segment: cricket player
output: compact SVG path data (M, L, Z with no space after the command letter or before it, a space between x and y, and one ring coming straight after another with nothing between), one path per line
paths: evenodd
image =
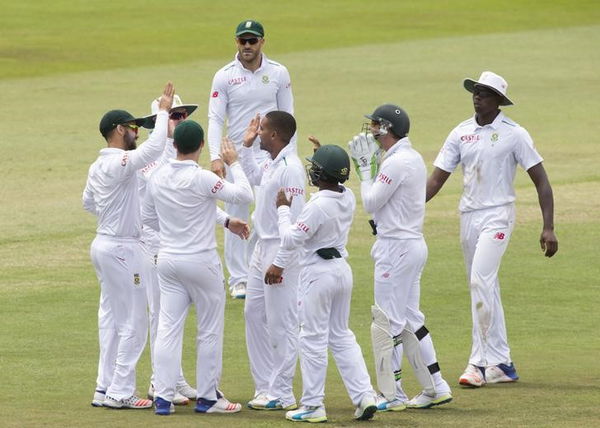
M455 168L460 164L463 171L463 193L459 204L461 230L460 234L471 298L471 309L473 322L471 355L467 366L459 381L461 385L479 387L488 383L513 382L519 379L510 354L498 278L500 264L513 230L515 218L515 195L513 183L517 165L526 170L536 187L543 220L543 227L539 242L547 257L551 257L558 251L558 242L554 232L552 189L539 155L528 132L522 127L503 114L499 107L514 104L507 96L507 83L501 76L489 71L484 71L478 80L465 79L463 83L466 90L472 93L475 115L452 129L434 163L435 168L428 180L426 197L428 201L437 194Z
M147 225L143 225L141 241L145 256L144 261L148 273L146 287L148 302L149 330L149 342L151 362L154 366L154 346L158 325L158 320L160 308L160 292L156 264L160 241L158 233ZM197 109L198 104L184 104L179 96L175 93L172 107L169 111L169 122L167 140L163 154L160 159L145 166L140 172L140 195L142 203L145 197L147 183L154 172L161 166L176 157L176 151L173 145L173 134L175 126L184 120ZM197 392L187 382L181 370L173 400L174 405L187 405L190 400L196 400ZM151 112L143 126L151 130L154 128L160 99L156 97L151 104ZM154 368L147 395L149 399L154 399Z
M143 222L158 231L160 236L158 263L160 294L160 309L159 322L154 352L155 362L155 412L159 415L168 415L173 412L173 401L180 376L183 330L190 303L195 305L197 319L197 347L196 384L197 390L196 413L233 413L241 410L241 405L228 402L217 390L221 367L225 297L223 287L224 278L216 246L214 223L217 219L216 199L232 202L247 202L253 199L252 189L237 160L237 155L231 143L226 140L223 145L222 155L224 162L230 166L234 183L225 181L213 173L202 169L197 163L204 141L204 132L197 122L186 120L177 125L174 132L174 145L177 150L177 158L171 160L152 175L147 190L148 195L143 206ZM245 239L249 232L247 225L239 232ZM229 219L223 219L225 227L229 226Z
M293 114L293 98L289 73L285 66L267 58L262 49L265 43L264 28L259 22L252 20L244 20L236 27L235 36L238 51L233 61L217 71L213 79L208 108L208 138L212 171L222 177L229 177L229 172L219 156L220 145L224 127L227 122L227 135L234 142L236 149L240 150L245 130L251 119L257 114L263 115L270 111L279 110ZM245 298L248 268L248 261L252 248L248 248L248 243L231 234L225 234L224 243L225 264L229 272L228 282L232 298ZM225 204L225 210L231 215L246 221L249 217L249 204ZM261 152L257 143L254 148L256 157L260 163L270 157L266 152Z
M146 278L144 274L143 253L140 242L141 224L138 171L149 163L159 158L163 152L167 138L168 112L172 104L174 92L173 85L168 83L163 92L157 116L155 130L146 143L136 148L137 130L144 122L144 118L135 118L125 110L111 110L102 117L99 126L100 132L107 142L108 147L101 150L98 159L90 166L86 185L83 194L83 205L85 209L98 217L97 235L91 245L91 257L101 288L98 316L100 350L97 383L92 405L113 408L127 408L140 409L152 407L152 402L135 396L136 378L136 364L146 343L147 329L146 298Z
M271 111L262 118L257 114L251 121L246 131L240 155L242 166L251 184L255 186L256 196L254 223L257 242L251 259L245 305L246 337L250 366L255 385L255 397L247 404L250 408L260 410L291 410L297 408L292 386L297 357L298 324L297 311L297 285L299 270L297 252L280 248L277 208L275 204L279 189L284 188L288 195L295 196L290 208L290 221L294 221L304 205L305 172L296 152L296 147L289 142L296 131L296 122L292 115L283 111ZM270 157L259 165L256 161L253 145L260 136L260 148L268 152Z
M377 402L380 411L400 411L406 408L427 408L452 401L451 390L442 376L431 337L425 325L425 317L419 307L421 274L427 258L427 247L422 233L425 210L425 196L427 173L423 158L412 146L408 136L410 125L408 116L404 110L394 104L384 104L366 117L372 121L366 125L367 131L356 136L349 144L361 182L361 195L365 210L373 215L377 238L370 252L376 264L374 270L375 282L374 289L375 303L373 307L372 342L376 363L378 386L382 394ZM403 353L407 357L423 390L410 401L404 392L401 383L401 366ZM385 152L380 167L376 164L379 147L375 139Z
M328 358L327 349L331 349L345 386L356 409L354 415L357 420L371 419L377 410L375 395L360 347L348 325L352 290L352 271L346 260L348 254L346 246L356 204L353 192L342 184L349 178L350 160L347 153L339 146L325 145L318 148L311 158L307 158L311 164L308 180L320 190L312 195L292 226L290 219L291 199L287 199L284 188L279 191L277 202L281 245L286 250L301 248L299 289L298 296L300 330L299 343L301 368L303 383L303 394L300 408L286 412L286 418L292 421L325 422L327 418L323 402Z

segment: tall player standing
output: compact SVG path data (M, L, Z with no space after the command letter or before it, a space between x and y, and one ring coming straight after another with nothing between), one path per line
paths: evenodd
M212 171L223 178L230 172L219 157L220 146L224 127L227 122L227 137L235 144L236 150L240 151L246 126L256 114L263 115L270 111L279 110L293 114L293 98L289 73L285 66L269 59L262 51L265 42L263 26L258 21L244 20L237 26L235 34L238 51L233 61L217 71L213 79L208 109L208 139ZM248 243L231 234L226 234L224 240L224 251L225 263L229 273L228 281L232 298L245 298L248 269ZM248 221L250 204L225 204L225 209L230 215ZM255 154L259 162L266 160L269 155L261 151L256 144Z
M163 152L167 138L168 112L172 105L174 93L173 85L169 82L162 93L155 129L146 143L136 148L137 130L146 120L142 118L137 119L124 110L111 110L104 115L99 126L102 136L106 139L108 147L101 150L98 159L90 166L83 196L83 207L98 217L97 234L91 245L91 256L101 288L98 317L100 352L96 390L91 405L104 407L141 409L151 407L152 402L135 396L136 365L147 340L146 289L143 261L143 251L140 244L141 224L138 171L147 164L159 158Z
M461 241L471 295L472 329L472 348L467 367L458 382L464 386L479 387L489 383L513 382L519 379L510 355L498 277L501 260L512 234L515 218L515 195L513 183L517 164L526 170L536 188L543 219L543 225L539 242L547 257L552 257L558 250L558 242L554 232L552 189L539 155L528 132L503 114L499 107L514 104L507 96L507 83L501 76L489 71L484 71L478 81L466 78L463 83L466 90L472 93L475 115L454 128L447 138L434 163L435 168L427 182L427 201L437 194L455 168L460 164L463 169L463 194L459 203L461 236Z

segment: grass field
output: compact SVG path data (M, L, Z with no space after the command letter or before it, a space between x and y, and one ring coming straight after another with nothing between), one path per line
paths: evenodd
M422 280L422 303L444 375L453 387L455 402L435 410L377 415L369 426L600 426L600 371L597 364L600 348L600 268L599 123L600 3L593 1L417 1L368 3L357 1L262 2L249 8L233 2L178 1L172 6L165 2L68 1L44 2L38 0L2 5L0 48L0 140L3 151L0 161L0 404L2 426L149 426L158 425L289 426L280 412L266 414L245 409L237 416L198 416L190 405L169 418L156 418L151 411L110 411L89 406L95 383L98 348L96 318L99 291L88 249L95 232L95 219L83 211L80 200L89 165L103 144L96 126L106 109L121 108L144 115L167 80L172 80L184 101L201 104L193 118L206 125L207 100L213 73L234 56L233 29L239 21L251 16L264 22L267 33L266 53L287 66L293 78L301 155L311 151L305 137L314 133L324 142L343 144L360 129L364 114L383 102L395 102L406 108L412 120L411 139L429 167L449 130L472 113L470 98L460 82L488 68L506 77L515 106L506 109L507 114L528 129L542 155L555 191L555 223L561 249L553 259L544 259L537 242L542 224L535 191L524 171L517 174L517 227L500 273L512 354L522 379L516 384L465 390L455 385L471 349L469 299L459 245L457 207L461 185L460 174L455 174L428 207L425 230L430 255ZM373 241L363 210L358 208L349 243L355 282L351 323L371 368L372 362L368 332L372 294L372 264L368 253ZM243 334L243 302L227 301L223 388L230 399L246 403L253 393ZM351 406L333 362L328 375L326 404L331 426L355 426ZM183 367L189 381L194 379L193 319L187 324ZM138 390L144 394L149 381L149 357L145 351L138 366ZM407 369L406 389L410 396L418 391L418 385ZM295 395L300 399L299 375ZM356 190L356 178L349 183Z

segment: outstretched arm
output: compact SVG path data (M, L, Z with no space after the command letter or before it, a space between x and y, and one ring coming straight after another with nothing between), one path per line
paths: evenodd
M546 172L541 162L527 170L530 177L536 188L540 207L542 212L543 222L543 229L540 238L540 246L546 257L552 257L558 250L558 241L554 233L553 210L554 210L553 193Z
M451 173L443 170L437 167L436 166L434 170L430 176L427 181L426 192L426 202L435 196L446 182Z

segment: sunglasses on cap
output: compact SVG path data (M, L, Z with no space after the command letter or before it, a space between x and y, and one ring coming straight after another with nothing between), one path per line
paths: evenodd
M183 112L174 112L170 113L169 118L172 120L177 120L186 119L188 116L187 110Z
M257 37L253 37L251 38L237 38L239 44L243 46L247 44L245 43L249 43L251 45L255 45L261 39Z

